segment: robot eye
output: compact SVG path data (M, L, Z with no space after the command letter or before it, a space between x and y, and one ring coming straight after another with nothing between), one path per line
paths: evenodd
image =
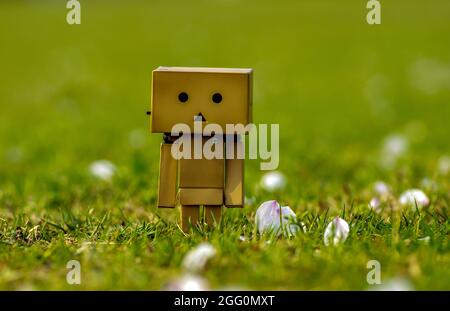
M185 92L181 92L180 94L179 92L178 99L181 103L184 103L188 101L189 97L187 93Z
M219 93L214 93L212 96L212 101L217 104L219 104L222 100L222 95Z

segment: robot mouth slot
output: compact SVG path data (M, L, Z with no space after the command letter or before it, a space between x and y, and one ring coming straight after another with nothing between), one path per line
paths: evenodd
M206 122L206 118L204 116L200 111L198 114L194 116L194 121L199 121Z

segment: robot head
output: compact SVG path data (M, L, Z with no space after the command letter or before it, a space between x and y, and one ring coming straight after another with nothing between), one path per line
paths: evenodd
M151 109L151 132L156 133L170 132L175 124L183 123L189 126L194 134L194 120L201 120L204 125L212 123L218 124L225 132L226 124L241 124L246 125L252 122L252 69L204 68L181 67L159 67L153 71Z

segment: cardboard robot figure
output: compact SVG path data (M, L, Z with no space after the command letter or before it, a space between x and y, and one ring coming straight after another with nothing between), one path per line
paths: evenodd
M180 204L181 210L181 228L186 232L190 225L195 225L201 220L200 207L204 207L204 218L207 224L212 225L220 220L223 207L242 207L244 203L244 158L235 155L242 150L241 136L247 134L242 126L231 135L225 131L227 125L250 124L252 116L252 69L172 67L159 67L152 72L152 91L150 119L151 133L163 133L163 141L160 147L160 160L157 204L159 208L173 208ZM213 135L219 134L223 139L220 143L223 148L219 151L223 157L200 157L192 152L198 148L191 148L192 156L180 158L174 155L174 146L181 137L174 134L174 126L181 124L189 130L188 139L192 146L204 148ZM216 126L214 131L203 131L209 124ZM224 131L218 133L218 127ZM186 140L186 133L182 134Z

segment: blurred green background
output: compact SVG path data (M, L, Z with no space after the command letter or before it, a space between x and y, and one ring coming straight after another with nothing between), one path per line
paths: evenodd
M147 111L150 105L151 71L158 66L247 67L254 68L254 123L280 123L280 169L288 178L287 188L277 198L299 211L308 208L330 207L338 210L355 202L364 205L369 198L368 190L377 179L387 180L397 192L419 185L424 178L435 179L441 186L441 206L448 207L449 187L448 178L437 177L436 169L439 159L450 153L450 1L382 1L382 25L367 25L366 20L366 1L270 1L266 0L106 1L81 0L81 25L67 25L65 1L1 1L0 6L0 211L4 241L11 241L11 233L15 226L33 226L43 219L63 219L97 213L100 220L105 210L124 217L130 222L151 221L156 197L160 134L149 134ZM41 288L53 288L44 278L36 280L21 273L29 269L41 269L47 247L37 244L30 255L13 241L4 244L0 270L9 271L0 281L3 288L20 288L24 283ZM408 140L409 152L393 165L379 160L384 139L390 135L401 135ZM117 165L117 177L112 184L100 182L89 175L89 164L100 159L106 159ZM259 196L257 184L262 175L258 161L248 161L246 173L247 195L263 200L272 198ZM317 283L292 283L285 285L290 288L323 288ZM362 288L361 283L330 282L329 287ZM146 288L144 280L118 284L123 288ZM108 282L99 283L91 288L109 288ZM20 264L16 259L27 257L28 263ZM281 279L272 286L283 288ZM264 287L272 288L269 276ZM157 281L148 288L160 288ZM53 235L47 243L56 243ZM423 281L422 288L432 283ZM448 288L448 282L439 286Z
M26 175L40 177L68 171L81 173L89 162L100 157L105 157L126 168L135 153L127 141L131 130L148 130L148 119L144 112L149 108L151 70L160 65L185 66L250 67L255 69L254 119L259 123L279 123L281 127L281 168L301 168L302 159L316 157L318 150L326 149L334 155L333 163L354 148L369 152L376 148L383 137L393 131L419 130L423 141L414 153L418 156L448 152L450 97L448 77L449 66L450 4L446 1L436 1L432 5L422 1L398 1L382 3L382 25L368 25L365 20L367 10L364 1L335 2L331 1L229 1L82 1L82 25L68 25L65 20L67 11L64 1L3 1L0 14L1 32L1 149L18 148L22 150L22 165L12 165L6 161L1 161L1 172L21 179ZM142 154L147 177L156 169L157 146L161 137L148 134L148 145ZM425 84L445 70L444 81L427 93Z

